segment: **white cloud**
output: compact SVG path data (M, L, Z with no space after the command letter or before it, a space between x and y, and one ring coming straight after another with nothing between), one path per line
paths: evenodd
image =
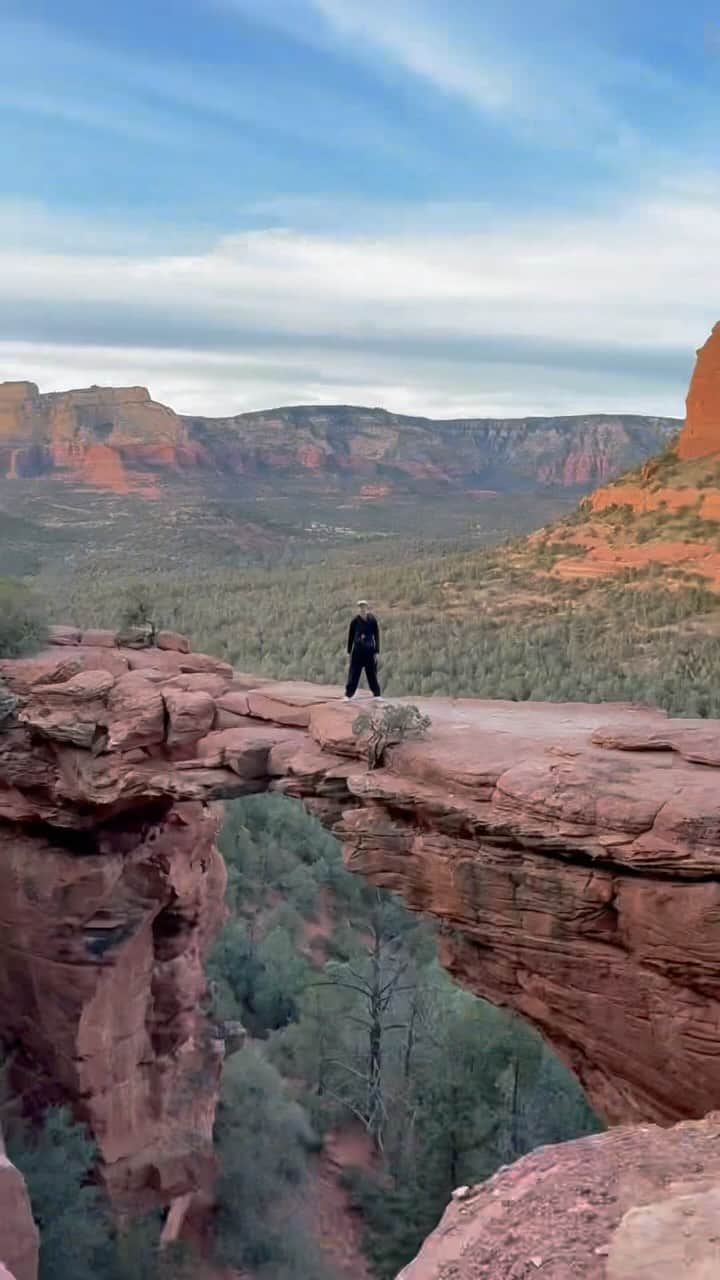
M412 73L426 79L442 90L457 95L476 107L494 112L510 108L514 97L513 77L500 60L496 61L490 53L458 47L454 42L448 15L438 25L428 26L416 2L411 6L404 0L395 0L391 4L381 0L364 0L361 5L352 0L311 0L312 5L343 37L352 41L359 39L386 53Z
M561 367L510 368L504 363L486 363L479 369L441 359L417 362L412 356L383 353L344 353L340 360L336 350L318 345L309 353L262 351L256 354L199 352L168 348L141 348L0 341L0 379L23 377L38 383L42 391L57 391L90 385L148 385L155 399L189 415L220 416L290 404L346 404L380 406L396 412L443 418L475 416L506 417L584 412L681 413L680 397L666 392L659 396L627 374L605 374L600 395L595 375L579 370L569 382Z
M0 252L0 326L2 375L61 385L102 381L142 381L181 411L230 413L241 409L313 400L383 403L391 409L435 414L565 412L609 409L680 414L693 354L717 315L712 267L720 256L720 182L701 174L693 183L673 185L593 217L523 221L458 233L425 228L369 237L300 234L291 230L239 234L193 250L148 248L120 255L97 238L90 252L70 251L61 235L55 251Z

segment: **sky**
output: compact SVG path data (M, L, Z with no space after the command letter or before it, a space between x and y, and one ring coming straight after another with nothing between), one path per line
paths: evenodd
M672 0L465 0L105 0L0 0L0 379L32 379L45 391L97 383L149 385L153 396L182 412L220 415L295 403L353 403L442 417L626 411L680 416L695 352L720 314L720 5Z

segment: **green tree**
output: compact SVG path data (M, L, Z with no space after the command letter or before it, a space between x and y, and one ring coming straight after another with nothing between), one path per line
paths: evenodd
M153 620L157 606L157 598L153 598L153 594L147 583L141 580L136 580L129 583L122 594L120 620L122 628L141 627L153 627Z
M68 1108L53 1108L46 1113L42 1125L36 1130L24 1130L8 1143L10 1157L24 1176L40 1233L40 1280L96 1280L107 1261L110 1249L111 1225L106 1205L100 1189L92 1182L96 1150L84 1127L74 1122Z
M416 706L401 705L385 706L380 713L363 713L355 719L352 728L354 736L366 738L368 767L372 769L382 767L387 747L407 741L424 737L431 724L430 717L421 713Z
M291 935L283 927L276 927L266 934L256 950L259 970L252 997L253 1010L264 1029L278 1028L297 1017L297 1001L308 980L309 965L299 952Z
M220 1258L228 1267L249 1267L260 1276L305 1280L311 1275L323 1280L324 1267L297 1206L306 1172L308 1154L317 1149L318 1141L302 1108L287 1097L280 1075L253 1046L247 1046L228 1060L224 1068L216 1124L216 1143L221 1167L217 1186L216 1239Z
M0 658L15 658L35 651L40 648L47 638L47 626L43 604L38 596L22 583L16 580L0 577Z

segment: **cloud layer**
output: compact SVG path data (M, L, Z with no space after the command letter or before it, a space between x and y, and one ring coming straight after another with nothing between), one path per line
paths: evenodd
M630 199L624 207L581 219L516 219L501 229L479 209L477 229L448 234L424 227L370 237L274 230L237 233L191 251L150 249L117 254L112 228L104 251L99 227L89 252L69 251L63 223L36 217L30 239L43 227L44 249L0 252L0 370L5 377L29 376L51 390L75 381L150 381L155 395L188 412L221 413L312 400L382 403L398 411L437 414L493 414L624 410L679 414L694 351L717 316L712 264L720 258L720 182L706 181L659 190L652 201Z

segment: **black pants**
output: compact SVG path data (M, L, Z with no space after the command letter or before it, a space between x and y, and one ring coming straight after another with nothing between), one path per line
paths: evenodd
M378 682L376 664L376 656L373 650L358 648L351 653L348 677L346 688L346 696L350 698L355 695L363 670L366 676L368 685L373 695L379 698L380 694L380 687Z

